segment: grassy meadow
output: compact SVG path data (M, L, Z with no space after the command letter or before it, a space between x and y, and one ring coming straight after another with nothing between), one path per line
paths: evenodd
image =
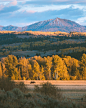
M42 86L42 84L44 84L48 82L55 86L56 87L60 89L63 96L69 99L77 100L81 100L81 99L85 94L86 96L86 81L84 80L79 80L81 81L77 80L74 80L70 81L72 80L67 81L63 81L59 80L55 81L56 80L43 80L39 81L35 80L15 80L16 83L23 82L27 88L32 90L33 91L35 86L43 87Z
M4 78L3 78L1 79L0 80L0 108L85 108L86 106L86 88L82 88L82 86L86 86L86 81L81 81L80 85L79 82L80 81L49 81L37 81L33 80L27 81L12 81L8 79ZM33 89L29 86L32 85L33 87ZM75 86L78 86L78 89L75 88ZM63 88L59 87L61 86L65 86ZM72 87L72 88L69 87L73 86ZM57 82L57 84L55 83Z

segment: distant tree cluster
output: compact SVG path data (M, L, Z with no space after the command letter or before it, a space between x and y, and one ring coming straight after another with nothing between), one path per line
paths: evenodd
M13 55L9 55L5 58L2 58L0 64L0 77L8 77L12 80L85 80L86 78L86 54L83 54L80 61L74 58L71 58L71 56L67 56L63 57L62 58L57 55L52 55L52 57L48 56L43 58L40 56L35 56L31 58L26 59L25 57L17 59L17 57Z

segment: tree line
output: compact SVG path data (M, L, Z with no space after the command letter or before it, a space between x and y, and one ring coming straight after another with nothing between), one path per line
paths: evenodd
M6 57L1 59L0 64L0 77L8 77L12 80L85 80L86 78L86 54L83 54L80 61L76 59L71 57L72 56L66 56L61 58L60 56L56 55L52 55L52 57L49 56L41 58L43 57L39 56L35 56L27 59L25 57L17 59L17 57L13 55L9 55Z

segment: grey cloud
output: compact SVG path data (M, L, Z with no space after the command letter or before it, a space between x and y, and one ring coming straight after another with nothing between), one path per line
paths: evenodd
M9 23L9 25L15 25L15 23L29 23L38 21L42 21L55 18L58 17L63 19L67 19L75 21L79 18L83 16L84 13L83 10L81 10L77 8L78 9L74 9L71 7L69 8L68 8L60 10L50 10L42 12L28 13L30 12L25 11L21 12L17 12L12 16L10 12L9 13L5 13L1 16L0 17L0 21L1 19L3 23L4 19L6 22L4 23ZM1 22L0 25L2 25Z
M68 8L60 10L50 10L42 12L40 12L30 13L26 11L22 12L16 14L14 18L13 16L12 19L14 19L18 21L25 22L29 22L40 21L50 19L57 17L68 19L72 20L70 19L74 20L82 16L83 16L83 11L78 9L72 9L72 7L71 7L69 8Z
M0 14L5 13L13 12L18 10L21 9L17 6L12 6L8 7L4 7L1 11L0 9Z

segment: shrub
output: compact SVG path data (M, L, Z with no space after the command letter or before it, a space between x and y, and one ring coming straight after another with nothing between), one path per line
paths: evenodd
M51 98L48 98L48 100L46 104L46 108L60 108L59 102L58 101Z
M6 92L7 96L7 97L14 98L14 96L13 92L9 91Z
M18 88L14 88L12 91L17 97L18 99L23 98L24 95L23 94Z
M28 100L29 97L32 97L31 93L26 93L28 94L24 94L24 98L25 96Z
M0 101L3 100L3 101L7 99L7 95L2 93L1 95L0 93Z
M40 93L45 95L52 96L59 98L61 98L61 96L60 89L59 89L50 83L48 82L46 83L45 83L41 85L43 87L40 88L36 85L34 89L35 92L40 92Z
M7 78L0 78L0 89L3 90L4 89L6 91L13 90L11 89L15 88L15 82L10 80Z
M28 101L24 106L24 108L35 108L36 106L36 102L35 104L34 100L28 100Z
M24 92L28 90L25 86L26 85L22 82L21 82L18 84L17 84L13 81L7 78L0 78L0 89L2 90L9 91L15 88L19 88L22 92Z
M16 84L16 88L18 88L23 92L27 91L28 90L25 86L24 82L20 82L19 84Z
M38 85L35 85L34 90L36 92L40 92L40 89Z

